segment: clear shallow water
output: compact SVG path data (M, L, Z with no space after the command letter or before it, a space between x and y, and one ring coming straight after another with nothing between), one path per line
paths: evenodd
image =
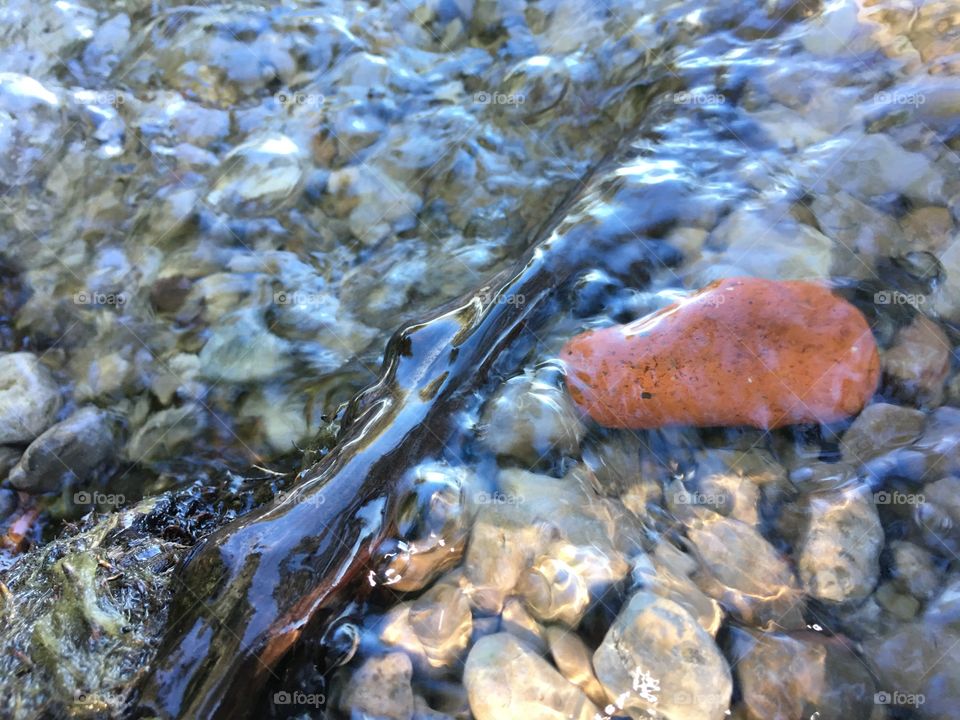
M374 378L387 334L512 267L558 213L573 273L551 301L548 321L535 325L450 425L461 429L427 462L433 473L396 518L407 544L371 576L371 605L354 613L360 652L328 684L294 668L269 680L270 713L406 716L415 701L456 717L534 717L552 703L575 717L619 700L616 673L595 656L590 691L569 690L577 638L592 657L629 598L649 592L679 604L702 627L682 626L693 652L723 654L693 686L659 653L627 656L661 683L657 705L666 717L711 717L729 706L736 717L949 717L957 697L951 606L955 555L953 328L960 308L953 202L958 194L954 17L947 4L752 7L450 4L438 5L140 8L10 5L2 81L5 139L5 348L38 354L64 390L59 420L90 403L108 412L115 451L95 467L18 504L50 510L34 528L84 512L78 489L132 499L204 474L269 464L310 443L327 414ZM853 432L845 425L774 432L680 430L637 435L582 425L570 415L554 360L564 340L586 328L635 319L716 278L738 274L829 280L863 310L884 353L885 379L870 415ZM3 691L23 701L25 718L50 696L57 712L115 713L132 672L48 674L42 662L29 683ZM510 632L547 659L510 698L534 704L491 711L480 698L499 695L483 673L517 654L498 631ZM29 657L38 650L17 626L9 641ZM413 556L440 537L455 550ZM630 686L634 717L652 705ZM737 690L732 699L722 680L724 663ZM656 603L642 626L664 622ZM275 692L309 699L277 705Z

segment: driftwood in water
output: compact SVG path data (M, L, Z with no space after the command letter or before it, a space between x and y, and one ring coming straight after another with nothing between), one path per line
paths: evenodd
M175 601L170 609L168 631L141 694L141 708L164 717L237 718L247 716L279 663L305 633L313 633L364 592L363 576L376 562L379 547L396 531L391 524L402 489L397 486L405 469L439 451L452 435L451 417L468 402L503 350L516 338L571 271L573 253L564 251L569 238L554 238L537 246L523 269L493 294L482 293L428 322L409 327L396 334L388 346L380 381L357 397L348 410L338 447L281 501L239 519L209 536L190 553L174 579ZM497 301L507 293L524 299L523 303Z
M612 141L608 152L542 225L522 267L490 292L484 290L431 320L399 331L388 344L379 382L360 394L348 408L338 445L282 500L234 521L209 536L188 555L174 579L175 601L170 609L167 633L140 693L141 709L163 717L244 718L255 710L261 691L300 638L320 636L325 626L371 589L365 574L379 565L385 541L395 536L396 505L407 489L400 486L406 470L438 454L457 431L455 415L470 405L502 355L515 364L522 360L504 352L527 330L536 331L550 310L550 301L568 278L587 264L629 277L643 269L670 263L675 252L657 243L638 242L640 233L663 225L663 197L675 191L669 186L632 199L636 220L625 244L623 223L603 224L571 211L590 181L611 165L638 127ZM634 101L658 94L654 85L637 91ZM516 368L496 367L504 375Z

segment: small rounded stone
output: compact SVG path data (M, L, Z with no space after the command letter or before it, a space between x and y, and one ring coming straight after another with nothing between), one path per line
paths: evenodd
M767 429L808 422L833 422L859 412L873 395L881 372L877 347L866 319L855 307L816 282L780 281L743 277L716 281L692 296L633 323L584 332L567 342L560 354L567 367L567 387L577 406L600 424L609 427L641 429L673 425L718 426L744 425Z

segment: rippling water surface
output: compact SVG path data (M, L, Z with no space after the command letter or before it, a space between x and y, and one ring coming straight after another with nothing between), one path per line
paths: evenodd
M8 2L0 10L0 439L4 626L0 693L12 717L232 716L362 718L632 718L705 719L956 718L960 703L960 395L955 354L960 324L960 13L952 2L621 2L442 0L357 3ZM856 419L763 432L747 428L605 429L580 415L566 392L559 349L578 332L643 318L717 279L739 276L823 281L863 312L880 349L882 382Z

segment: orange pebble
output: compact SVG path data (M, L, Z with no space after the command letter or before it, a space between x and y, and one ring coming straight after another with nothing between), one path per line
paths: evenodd
M767 429L798 423L835 421L859 412L875 392L880 374L879 355L870 328L861 312L820 284L803 281L777 281L744 277L716 281L689 298L629 324L584 332L570 340L560 353L567 366L567 387L576 404L600 424L609 427L640 429L672 425L721 426L747 425Z

